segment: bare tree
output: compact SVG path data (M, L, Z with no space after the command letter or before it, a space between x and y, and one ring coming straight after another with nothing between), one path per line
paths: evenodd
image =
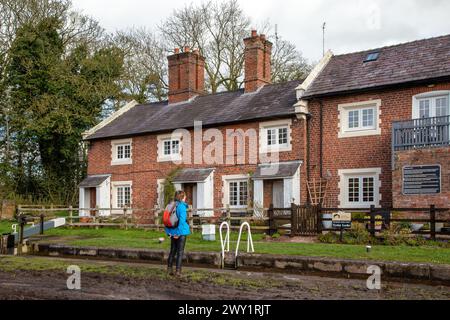
M306 60L293 44L281 38L277 35L275 35L272 62L272 82L279 83L286 82L292 80L304 80L309 73L311 72L312 68L311 64Z
M168 53L161 42L156 35L149 30L144 28L116 32L112 40L113 43L122 49L125 54L125 68L121 85L123 89L123 100L128 101L133 99L141 103L152 101L164 101L167 97L168 86L167 79L167 66L166 57Z
M206 59L207 88L213 93L222 90L236 90L242 87L243 83L244 59L244 49L243 38L249 36L251 27L255 25L239 6L237 0L229 0L224 2L214 1L205 2L198 6L190 5L176 11L159 27L167 50L177 47L182 49L186 46L198 48ZM280 82L303 78L309 67L306 61L292 43L271 34L271 28L269 23L266 21L259 26L260 32L269 34L268 38L274 42L273 61L273 82Z

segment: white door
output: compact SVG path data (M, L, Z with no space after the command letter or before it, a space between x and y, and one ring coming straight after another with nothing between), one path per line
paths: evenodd
M418 99L416 107L414 111L413 118L418 119L425 119L416 121L416 125L419 126L422 133L417 136L419 137L423 136L423 132L425 131L427 137L438 144L448 141L450 136L450 126L448 125L450 112L450 96L446 94L441 95L437 94L435 96L431 96ZM426 132L424 128L427 128Z

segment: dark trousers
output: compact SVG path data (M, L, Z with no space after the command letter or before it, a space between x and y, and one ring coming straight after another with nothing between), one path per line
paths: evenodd
M171 268L173 267L174 260L176 257L176 269L177 271L181 271L183 255L187 237L185 236L181 236L177 239L171 237L171 247L170 254L168 260L168 267Z

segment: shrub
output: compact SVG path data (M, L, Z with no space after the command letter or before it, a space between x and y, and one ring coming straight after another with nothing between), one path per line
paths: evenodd
M364 245L369 244L374 242L369 232L365 228L363 224L359 223L354 223L351 229L344 232L342 242L344 244L360 245ZM334 244L340 242L340 233L330 232L329 233L320 235L318 238L320 242Z
M363 212L355 212L357 213L352 213L352 219L365 219L365 218L367 214Z
M427 240L422 237L418 236L413 236L410 228L408 225L400 223L392 223L389 229L382 232L383 244L388 245L396 246L400 245L417 246L427 245Z
M351 229L344 232L342 244L360 245L375 244L379 244L393 246L400 246L404 245L409 246L437 246L446 248L450 247L449 242L432 242L420 236L413 236L412 232L408 224L402 223L392 223L389 229L382 231L381 236L381 240L371 237L370 233L365 229L364 224L358 223L353 223ZM334 232L330 232L326 234L319 235L318 240L323 243L334 244L339 243L339 233Z
M364 224L358 223L354 223L353 225L352 223L352 228L345 233L343 239L345 243L352 244L367 244L372 243L372 238L369 232L365 229Z
M277 239L281 237L282 236L278 233L276 233L272 235L273 240L274 239Z
M163 185L164 191L164 206L166 206L172 201L177 190L176 191L175 187L173 183L173 180L176 175L181 169L177 167L169 173L165 180Z
M267 226L267 222L263 220L253 220L251 224L252 227L265 227Z
M338 243L339 241L339 236L338 236L333 232L327 232L329 233L319 235L318 238L319 241L323 243L334 244Z

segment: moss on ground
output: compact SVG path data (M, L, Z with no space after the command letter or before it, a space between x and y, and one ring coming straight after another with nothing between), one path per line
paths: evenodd
M178 279L167 275L165 269L157 266L148 265L112 264L113 263L75 261L53 258L31 257L21 257L5 256L0 258L0 271L7 272L27 271L36 272L52 271L59 272L66 272L68 266L73 265L79 266L83 273L98 274L133 278L150 279L155 279L167 281L179 281ZM198 270L188 270L184 274L180 281L189 281L201 283L209 283L222 286L228 286L238 288L244 288L257 289L281 286L281 283L273 280L251 279L235 276L219 272L215 272Z

